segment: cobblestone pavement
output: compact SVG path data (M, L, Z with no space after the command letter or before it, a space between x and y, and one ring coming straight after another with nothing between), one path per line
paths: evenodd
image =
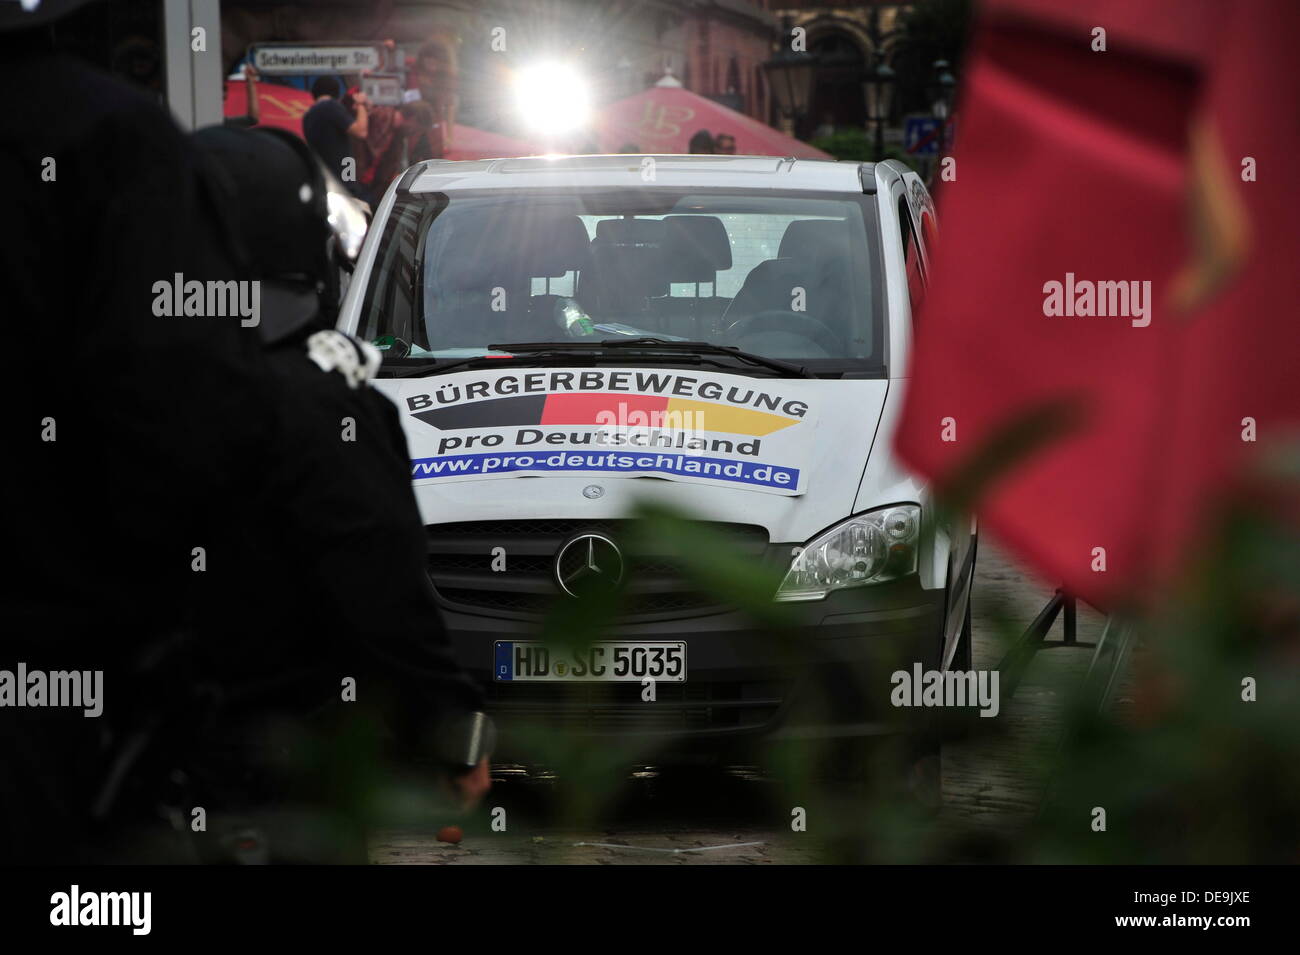
M644 782L599 830L577 830L518 822L513 810L508 832L489 832L485 824L466 825L467 833L460 845L441 843L429 832L387 832L378 834L371 846L372 861L379 864L804 864L819 861L812 842L789 830L788 817L777 817L763 791L766 784L761 778L721 773L709 783L706 795L687 784L688 797L657 792L655 780ZM1057 743L1062 688L1081 680L1090 658L1089 651L1056 649L1038 654L1011 702L1005 701L998 721L1003 733L945 744L942 762L943 805L934 824L974 824L978 829L1018 827L1034 812L1044 784L1040 769ZM1022 632L1051 596L1051 588L1037 582L985 539L981 541L973 609L975 669L992 668L1004 653L1006 638ZM1095 641L1104 623L1099 615L1080 605L1077 636L1083 641ZM499 782L487 802L495 806L515 783ZM1060 639L1059 619L1049 639Z

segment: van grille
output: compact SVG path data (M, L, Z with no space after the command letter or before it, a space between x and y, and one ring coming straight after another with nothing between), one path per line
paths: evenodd
M529 520L455 522L427 527L429 576L444 604L474 612L513 617L539 617L562 595L553 577L554 557L564 543L579 532L600 532L621 543L625 539L631 521ZM688 575L666 555L630 554L624 546L626 590L623 607L623 619L724 612L728 608L689 579ZM712 523L704 526L726 537L739 550L760 562L769 543L765 528L755 525ZM499 547L505 550L506 570L492 571L492 551Z
M656 702L651 706L641 700L641 684L580 683L564 684L538 683L492 683L487 689L487 704L494 717L507 724L516 722L527 727L597 733L696 732L715 730L745 731L764 728L775 719L790 688L789 681L722 681L656 685Z

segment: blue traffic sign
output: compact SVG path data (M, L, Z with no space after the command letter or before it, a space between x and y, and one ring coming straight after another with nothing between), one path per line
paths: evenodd
M904 131L904 148L909 154L917 156L939 156L942 137L940 129L941 121L936 116L906 116Z

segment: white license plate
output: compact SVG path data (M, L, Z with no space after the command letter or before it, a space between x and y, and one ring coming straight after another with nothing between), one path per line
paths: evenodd
M686 682L687 672L686 645L684 641L647 643L606 641L595 643L585 651L558 651L540 642L524 641L496 641L494 645L494 680L498 682L639 682L648 678L663 682Z

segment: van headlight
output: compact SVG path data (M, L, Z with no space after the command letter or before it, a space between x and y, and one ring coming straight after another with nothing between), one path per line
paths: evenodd
M903 504L871 511L850 518L811 541L798 553L775 595L778 601L803 601L820 599L835 590L872 584L905 576L916 571L920 521L920 506L912 504Z

